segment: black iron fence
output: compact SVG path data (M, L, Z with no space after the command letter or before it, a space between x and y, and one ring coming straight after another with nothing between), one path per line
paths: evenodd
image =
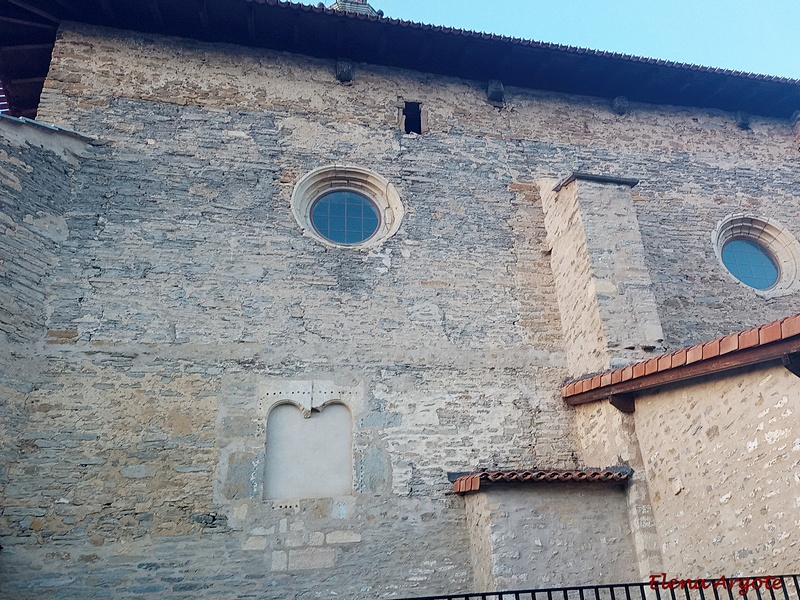
M800 575L790 575L739 577L728 577L724 576L690 579L671 578L666 574L652 575L649 582L606 585L495 592L454 594L411 598L405 600L800 600Z

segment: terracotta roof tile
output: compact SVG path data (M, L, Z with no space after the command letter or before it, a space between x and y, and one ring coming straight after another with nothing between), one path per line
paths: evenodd
M715 339L705 343L702 346L702 359L707 359L719 356L720 352L720 343L719 339Z
M759 328L756 327L745 330L739 333L739 349L745 349L759 345Z
M683 377L679 375L665 381L659 374L687 367L706 361L710 361L722 355L732 355L755 348L772 345L774 352L759 352L757 357L747 354L747 365L770 360L773 354L778 357L784 352L796 352L798 345L791 341L788 346L779 348L774 344L800 336L800 313L786 318L731 334L656 357L599 374L594 374L572 382L562 388L563 398L569 398L589 391L600 390L609 386L608 397L613 393L626 393L632 380L658 374L662 385L666 381L677 381L683 378L695 376L695 370ZM709 363L710 372L715 372L720 369L731 368L731 360L724 363ZM600 398L594 391L592 397L583 401L589 401ZM613 386L622 386L618 390Z
M774 322L767 325L765 325L759 328L759 345L761 345L782 339L780 322Z
M504 471L486 471L459 476L453 483L455 493L466 493L479 490L482 483L493 484L509 484L551 482L608 482L615 483L628 481L634 471L630 467L621 466L604 469L589 468L578 470L536 470Z
M724 337L719 342L719 353L720 355L735 351L739 349L739 333L735 333Z
M632 365L628 365L621 370L621 381L625 381L629 380L633 378L633 367Z
M645 363L645 374L648 375L657 372L658 368L658 357L647 360Z
M687 349L686 365L693 363L697 362L702 359L702 345L696 345L688 348Z
M676 368L682 366L686 364L687 354L687 349L683 348L672 353L672 368Z
M796 335L800 335L800 314L786 318L782 321L781 326L782 334L782 338L785 339Z

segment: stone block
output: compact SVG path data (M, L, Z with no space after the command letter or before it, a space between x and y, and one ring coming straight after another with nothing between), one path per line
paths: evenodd
M334 531L326 534L325 539L328 544L348 544L361 542L362 538L360 534L352 531L345 531Z
M252 536L247 539L243 546L243 550L262 550L266 549L268 541L267 537L259 536Z
M335 564L336 551L332 548L304 548L304 549L289 550L288 561L288 570L292 571L297 570L306 570L332 568Z
M272 551L271 567L271 571L286 571L288 564L288 557L286 551Z
M139 479L153 477L157 471L157 466L146 464L140 464L138 465L130 465L121 469L120 473L124 478Z

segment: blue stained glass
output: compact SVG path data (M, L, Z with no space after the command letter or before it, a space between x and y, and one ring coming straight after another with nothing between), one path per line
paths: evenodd
M770 288L777 283L779 276L779 270L774 260L769 252L759 244L753 241L741 238L732 240L725 244L722 251L722 260L727 269L740 281L753 288L763 290Z
M310 216L312 224L318 233L327 239L337 244L352 245L360 243L375 235L380 223L380 217L377 207L366 197L356 192L340 190L331 192L318 199L312 207Z

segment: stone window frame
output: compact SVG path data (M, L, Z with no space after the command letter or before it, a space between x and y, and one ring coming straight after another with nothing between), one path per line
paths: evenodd
M403 99L396 104L398 109L397 120L398 128L403 135L423 135L427 134L429 130L428 123L428 108L426 104L419 100ZM412 104L417 106L419 114L419 132L406 132L406 109Z
M723 267L727 277L738 284L764 298L772 298L794 293L800 291L800 242L782 225L775 220L746 213L734 213L721 220L713 230L713 245L717 259ZM735 239L742 239L751 241L759 245L769 253L778 267L778 281L772 287L762 290L754 288L739 280L729 271L722 258L722 250L726 244Z
M347 403L338 398L332 398L309 409L301 403L290 400L279 401L272 404L265 418L264 427L267 437L265 441L263 498L264 502L271 502L275 505L291 501L312 500L333 497L351 496L355 494L355 487L356 475L354 467L355 461L354 443L355 431L355 421L352 409ZM317 492L313 495L283 495L271 496L268 484L270 471L272 467L271 462L269 434L270 430L270 420L276 409L287 407L296 411L303 421L315 418L311 414L316 413L324 416L325 410L334 406L343 407L347 412L347 418L349 422L349 437L343 440L349 448L349 476L346 483L347 491L338 494ZM301 448L309 447L307 431L298 446L297 439L291 446L295 452L288 466L294 471L304 473L303 480L308 481L310 473L319 469L305 469L297 459L297 454L302 453ZM275 468L279 474L277 479L283 479L287 476L279 463ZM325 429L325 435L330 438L331 434L330 429ZM331 473L327 473L327 480L333 480Z
M363 382L328 379L309 379L307 380L274 380L260 389L257 412L258 416L262 420L265 434L270 413L277 407L289 405L297 408L305 419L312 418L312 412L322 412L326 407L337 404L347 408L352 419L351 438L352 451L351 462L351 481L352 489L350 495L355 495L358 491L358 474L355 469L357 457L356 436L356 415L363 411L365 400L365 391ZM262 503L280 504L287 499L271 499L266 497L265 490L262 490ZM266 454L264 468L267 469ZM264 481L266 481L266 470L264 470ZM266 450L266 439L263 446ZM310 500L308 498L298 500Z
M291 206L294 217L304 234L327 247L343 249L369 249L380 245L399 230L405 211L399 194L394 186L384 177L368 169L352 165L330 165L316 168L305 175L295 185L291 199ZM345 244L337 243L320 234L312 224L311 211L315 203L326 194L339 190L354 192L364 196L376 206L380 216L380 223L376 232L365 241L355 244Z

